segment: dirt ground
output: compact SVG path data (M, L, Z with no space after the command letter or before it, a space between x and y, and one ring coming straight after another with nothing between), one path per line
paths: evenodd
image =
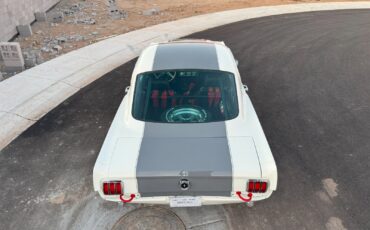
M316 0L204 0L200 1L192 0L63 0L47 13L48 18L52 17L55 13L62 12L64 15L63 22L54 23L49 20L46 22L36 22L32 24L33 36L25 38L18 37L13 40L20 43L26 60L26 67L29 68L63 54L107 38L141 28L165 22L196 15L214 12L248 7L283 4L287 4L311 2L322 2L339 1L337 0L324 0L320 1Z

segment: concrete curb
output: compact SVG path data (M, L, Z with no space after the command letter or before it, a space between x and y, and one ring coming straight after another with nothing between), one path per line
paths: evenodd
M0 150L47 113L69 97L87 85L114 69L138 56L142 49L151 43L179 38L197 32L235 22L255 18L291 13L318 11L353 9L370 9L370 2L339 2L335 3L321 3L299 4L259 7L241 9L208 14L182 19L153 26L123 34L79 49L44 63L10 78L0 83Z

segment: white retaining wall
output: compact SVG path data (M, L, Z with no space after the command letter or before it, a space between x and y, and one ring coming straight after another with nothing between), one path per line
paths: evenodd
M25 25L29 24L35 20L34 13L37 12L45 12L61 0L0 0L0 41L7 41L17 34L16 25L26 24Z

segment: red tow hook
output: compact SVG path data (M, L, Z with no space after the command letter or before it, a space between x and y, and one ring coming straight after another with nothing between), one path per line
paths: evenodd
M236 193L241 200L245 202L250 202L252 199L253 194L252 193L248 193L248 197L250 198L246 198L242 197L241 193L242 192L238 191Z
M127 199L127 200L123 198L123 194L120 195L120 200L124 203L129 203L130 202L136 197L135 194L131 194L130 197L130 199Z

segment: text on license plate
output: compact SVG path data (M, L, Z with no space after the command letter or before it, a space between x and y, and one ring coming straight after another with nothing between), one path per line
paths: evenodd
M178 197L171 197L170 200L170 207L192 207L201 206L201 199L200 197L184 196L180 196Z

